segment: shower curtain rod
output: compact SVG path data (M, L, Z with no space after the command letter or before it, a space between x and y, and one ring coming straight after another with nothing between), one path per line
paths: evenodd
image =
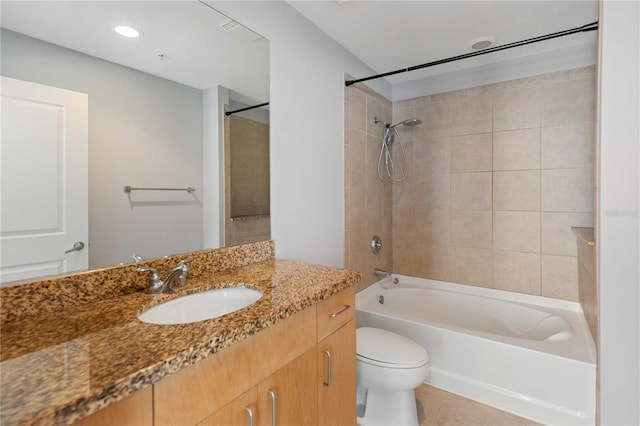
M229 111L225 112L225 115L228 116L236 113L245 111L269 105L269 102L265 102L260 104L247 107L231 111Z
M582 26L562 31L515 42L478 51L460 55L406 68L358 79L345 81L345 86L349 86L357 83L388 76L416 70L455 61L499 51L534 43L564 36L582 32L594 31L598 29L598 21Z

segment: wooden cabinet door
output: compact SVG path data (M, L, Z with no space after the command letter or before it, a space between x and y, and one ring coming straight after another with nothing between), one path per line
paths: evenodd
M137 392L94 413L75 422L73 426L110 426L114 425L125 426L152 426L153 422L152 397L152 389L150 386Z
M243 394L203 421L197 426L240 426L244 425L249 426L259 425L259 417L257 397L257 387L253 387L248 391Z
M318 373L318 425L324 425L339 426L356 424L356 368L355 319L351 321L318 343L317 369Z
M300 426L317 424L317 398L316 375L316 349L312 348L262 382L258 386L258 394L260 418L256 425L271 426Z

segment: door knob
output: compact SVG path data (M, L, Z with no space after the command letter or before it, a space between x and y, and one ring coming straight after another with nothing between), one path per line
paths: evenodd
M73 244L72 248L66 251L65 250L65 254L75 251L82 251L80 250L84 249L85 245L83 242L79 241Z

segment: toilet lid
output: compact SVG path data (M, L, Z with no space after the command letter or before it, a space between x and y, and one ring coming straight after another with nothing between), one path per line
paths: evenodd
M399 368L410 368L422 366L428 362L428 355L425 349L415 342L403 336L385 330L368 327L357 328L356 335L356 351L358 356L378 363L383 363L393 365Z

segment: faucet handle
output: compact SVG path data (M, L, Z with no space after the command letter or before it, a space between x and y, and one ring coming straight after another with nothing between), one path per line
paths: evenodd
M146 266L144 267L138 267L135 272L151 272L149 279L149 287L146 291L149 293L158 293L162 292L163 284L158 275L158 269Z
M145 267L138 267L136 270L136 272L145 272L149 271L153 273L150 275L152 276L156 275L157 277L158 270L155 268L147 266L143 266Z
M194 259L191 257L181 260L178 264L178 266L188 266L187 264L193 261Z
M145 260L142 256L137 254L133 254L132 257L133 261L136 263L144 262Z

